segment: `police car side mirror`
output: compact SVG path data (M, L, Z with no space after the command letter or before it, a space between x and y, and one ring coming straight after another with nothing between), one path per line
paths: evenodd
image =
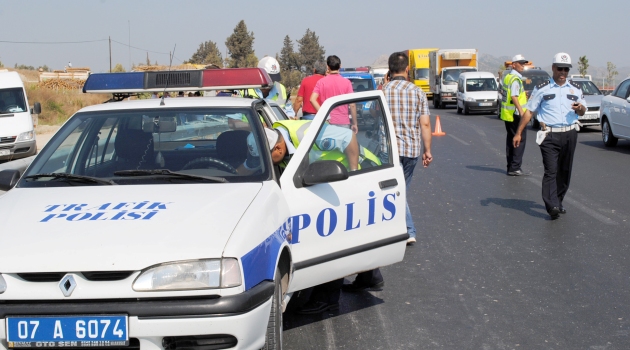
M338 161L330 160L321 160L313 163L308 166L302 178L302 182L304 186L309 186L317 184L344 180L348 178L348 172L345 166Z
M0 191L7 191L14 187L17 183L20 177L20 173L19 170L11 169L7 170L0 171Z

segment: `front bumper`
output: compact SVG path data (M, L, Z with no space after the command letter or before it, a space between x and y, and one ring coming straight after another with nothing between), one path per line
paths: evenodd
M36 139L23 142L7 143L6 144L0 143L0 160L12 160L16 159L25 158L36 154L37 148L36 143Z
M457 103L457 99L456 95L448 96L440 95L440 102L446 104L455 104Z
M578 121L583 125L581 126L599 126L600 124L599 111L593 112L591 112L587 111L584 116L578 117Z
M153 349L151 350L163 349L162 343L163 337L178 337L204 335L232 335L239 341L234 349L260 349L263 345L275 286L273 281L264 281L255 287L243 293L235 295L220 297L215 296L199 298L176 299L122 300L88 300L68 302L33 301L0 301L0 350L7 350L6 316L51 315L76 315L127 314L129 318L129 337L138 339L142 350Z
M484 111L493 110L497 109L497 101L489 102L480 102L464 101L464 106L466 107L471 111ZM480 106L480 104L488 104L490 105Z

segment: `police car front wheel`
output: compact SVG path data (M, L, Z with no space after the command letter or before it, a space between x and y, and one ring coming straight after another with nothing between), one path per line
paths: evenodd
M276 268L275 277L275 288L269 318L266 335L265 336L265 344L262 350L281 350L282 348L283 319L282 310L282 298L281 275L280 269Z

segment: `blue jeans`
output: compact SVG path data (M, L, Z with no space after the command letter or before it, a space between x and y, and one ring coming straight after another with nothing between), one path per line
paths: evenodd
M310 114L306 113L308 114L303 114L303 117L302 115L301 120L313 120L315 116L315 114Z
M403 168L404 175L405 179L407 197L409 194L409 186L413 177L413 173L419 158L399 157L399 160ZM406 207L406 218L407 232L411 238L416 238L416 230L407 200Z

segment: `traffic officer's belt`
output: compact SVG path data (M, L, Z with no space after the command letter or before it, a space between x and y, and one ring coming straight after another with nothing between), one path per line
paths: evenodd
M555 127L546 126L546 127L549 131L550 132L564 132L572 130L578 129L578 124L575 123L569 126Z

